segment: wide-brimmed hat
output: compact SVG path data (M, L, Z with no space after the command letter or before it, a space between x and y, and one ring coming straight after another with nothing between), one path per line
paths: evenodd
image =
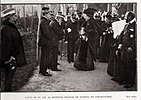
M83 13L87 15L87 14L92 15L97 11L96 9L92 8L88 8L86 9L85 9Z
M2 13L2 17L4 17L4 18L11 15L16 14L16 10L13 8L8 8L10 9L5 9Z

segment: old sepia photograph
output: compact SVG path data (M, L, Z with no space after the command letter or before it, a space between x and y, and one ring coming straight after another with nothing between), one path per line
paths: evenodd
M115 92L134 91L138 91L138 80L137 53L137 2L129 3L114 2L104 3L98 2L100 3L25 3L21 4L15 3L14 4L10 3L1 3L1 18L0 51L0 55L1 65L0 69L1 79L0 77L1 85L0 89L2 93L13 92L80 92Z

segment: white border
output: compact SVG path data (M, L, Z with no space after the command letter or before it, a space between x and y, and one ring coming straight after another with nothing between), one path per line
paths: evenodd
M118 2L123 3L130 3L137 2L137 0L1 0L2 5L3 4L16 3L23 3L21 4L26 3L116 3L114 2L120 3Z
M137 55L138 65L137 63L138 69L138 74L137 72L138 78L138 91L134 91L130 92L131 91L117 92L29 92L5 93L1 93L1 100L82 100L80 99L85 100L141 100L141 0L1 0L1 4L20 4L27 3L25 4L32 3L32 4L39 3L131 3L136 2L137 4ZM61 99L63 98L53 99L51 98L45 99L41 97L45 97L51 96L49 97L56 96L90 96L100 96L98 95L103 96L112 96L112 98L83 98L75 99L77 98ZM137 96L137 98L128 98L125 96ZM31 98L26 98L24 97L33 97ZM41 98L32 98L34 97L39 97Z

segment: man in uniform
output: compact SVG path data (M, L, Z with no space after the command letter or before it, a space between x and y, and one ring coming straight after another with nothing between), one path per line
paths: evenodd
M116 52L121 58L121 66L122 66L120 70L120 81L119 83L120 85L124 85L125 84L124 88L129 88L133 86L135 82L136 68L136 27L135 14L132 12L127 12L125 16L126 22L127 23L124 28L119 38L121 39L119 39L120 43L119 41L118 51Z
M43 7L42 10L42 16L40 26L39 42L38 45L41 46L41 54L40 65L40 69L39 73L43 75L44 76L53 76L47 72L47 68L48 70L51 66L51 46L52 48L51 43L53 39L52 32L52 31L49 25L50 20L51 16L49 12L49 8L47 7Z

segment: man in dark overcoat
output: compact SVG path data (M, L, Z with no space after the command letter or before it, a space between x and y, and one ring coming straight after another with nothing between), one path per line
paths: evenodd
M124 28L121 34L120 35L119 40L119 44L117 54L117 56L120 52L121 60L121 66L122 66L120 70L120 80L119 84L121 85L125 84L124 88L129 88L133 86L135 82L136 70L136 27L135 14L132 12L127 12L125 16L126 22L127 23Z
M77 30L77 23L76 14L72 14L70 22L69 20L68 23L66 25L66 39L68 42L67 49L68 57L68 61L69 63L74 62L74 54L76 49L75 44L78 38L79 38L79 34Z
M57 65L58 57L58 50L59 40L63 39L63 34L64 36L63 28L62 30L61 24L63 17L64 16L58 15L57 14L56 18L51 20L50 25L50 26L53 31L52 36L53 34L52 48L52 65L51 70L54 71L61 71L61 70L57 68L57 67L58 63Z
M42 10L42 15L43 15L41 19L40 28L39 41L38 45L41 46L41 55L40 64L40 68L39 73L43 75L44 76L53 76L47 72L47 69L51 68L51 49L52 45L51 44L53 43L51 43L53 39L52 32L53 34L53 32L50 27L49 24L51 16L49 12L49 8L47 7L43 7Z
M22 39L20 34L16 26L15 26L17 18L16 14L15 16L16 10L13 8L9 8L11 9L7 9L3 11L3 14L4 20L1 27L1 64L2 66L5 70L5 78L4 89L5 89L4 91L8 92L12 91L12 80L13 78L17 67L20 67L26 65L26 63L24 51Z

